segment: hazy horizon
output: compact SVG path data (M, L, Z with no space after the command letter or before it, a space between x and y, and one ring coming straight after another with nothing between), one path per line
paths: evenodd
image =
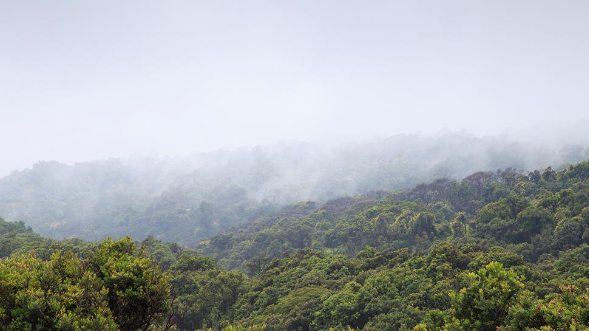
M183 172L197 170L194 164L190 166L179 164L208 162L215 160L221 155L236 155L254 153L258 148L265 153L270 151L274 153L282 149L299 148L304 146L314 153L337 153L359 145L368 146L375 146L382 145L392 147L412 148L412 146L403 146L415 139L427 139L433 142L444 138L473 139L506 146L514 144L520 148L528 149L547 148L556 152L568 147L580 147L589 149L589 135L585 134L585 129L589 123L589 119L575 122L566 122L556 121L550 124L537 125L519 129L509 128L498 134L492 135L476 135L464 129L460 130L453 130L446 128L430 133L423 132L399 133L388 135L375 135L356 138L333 137L329 139L313 140L293 139L284 139L252 145L219 146L206 150L195 150L182 154L169 154L152 151L143 153L137 152L124 155L107 155L84 159L72 157L64 159L40 159L16 169L9 169L0 165L0 179L16 171L21 171L32 168L35 164L45 162L56 162L70 166L78 164L116 160L126 163L163 162L174 168ZM481 151L472 156L483 160L488 157L487 152ZM550 163L545 166L559 167L566 164L558 163ZM415 152L419 152L424 146L413 146ZM517 170L534 170L531 168L521 168ZM455 155L460 154L460 150L456 150ZM481 170L491 170L482 166Z
M0 148L3 152L0 177L44 159L67 163L150 154L184 156L226 147L253 146L287 140L319 142L383 138L401 133L434 134L440 130L465 131L480 136L501 134L508 129L533 132L536 125L548 127L556 120L573 123L589 118L589 43L589 1L517 1L434 1L412 2L404 1L356 3L351 1L243 2L68 1L37 1L0 2Z

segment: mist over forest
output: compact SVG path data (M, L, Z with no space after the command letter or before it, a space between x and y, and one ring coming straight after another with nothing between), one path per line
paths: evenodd
M589 331L589 9L589 0L447 1L261 0L169 1L135 0L0 0L0 330L14 331Z
M551 167L557 169L589 159L589 140L576 139L577 144L566 144L572 139L559 141L552 136L552 144L520 140L516 131L493 137L480 137L464 132L445 131L434 135L404 134L361 142L330 144L307 143L295 141L235 149L225 149L183 157L135 157L86 162L67 165L54 161L36 163L32 168L14 172L0 180L0 215L11 221L23 221L41 235L57 239L75 237L91 240L130 235L139 240L149 235L165 241L173 241L192 246L213 234L225 231L285 206L302 201L324 202L344 196L354 196L376 191L395 191L442 178L459 180L476 172L514 169L523 173L536 169Z

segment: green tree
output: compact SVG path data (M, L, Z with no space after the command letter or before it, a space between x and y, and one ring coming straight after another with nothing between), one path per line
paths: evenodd
M138 251L133 241L128 236L117 241L109 239L104 240L94 254L89 259L90 268L102 281L108 292L108 301L113 315L121 331L147 330L150 325L163 323L170 308L170 293L169 276L161 271L157 265Z
M518 275L513 271L504 269L501 263L495 262L491 262L485 267L481 269L476 273L468 273L469 285L458 292L451 295L452 299L451 317L449 323L444 327L448 330L467 330L490 331L502 325L509 312L509 307L515 304L519 293L523 287L523 277Z

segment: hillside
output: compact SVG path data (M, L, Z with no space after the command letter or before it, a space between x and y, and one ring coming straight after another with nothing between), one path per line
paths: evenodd
M433 137L414 135L399 135L375 141L333 146L291 142L248 149L224 150L181 158L133 158L126 160L114 159L66 165L55 162L41 162L26 170L18 171L0 179L0 215L10 221L23 221L41 235L57 239L75 237L97 241L108 236L121 237L129 234L135 238L144 238L150 235L165 241L174 241L194 247L197 243L213 234L225 231L299 201L315 201L321 203L344 196L354 196L380 190L389 191L404 189L439 178L460 180L474 172L511 168L523 170L542 169L550 165L559 166L586 160L589 156L587 146L579 145L521 143L501 136L481 138L461 132L449 132Z
M353 0L323 1L99 1L0 1L0 331L589 331L589 1L357 1Z
M146 326L131 316L153 316L151 328L158 330L172 327L181 330L314 330L496 330L587 330L589 325L585 307L589 305L589 184L589 162L582 162L556 172L550 168L524 173L511 170L475 173L460 181L440 180L398 192L377 192L351 198L340 198L321 204L302 202L267 214L235 231L213 236L199 247L208 257L174 243L164 243L152 237L133 244L129 237L116 242L89 243L81 241L55 241L41 238L20 223L0 222L0 241L16 237L20 248L11 257L0 262L0 279L12 279L22 274L14 265L31 265L31 280L53 274L66 286L81 286L57 269L65 260L76 265L103 266L108 273L97 273L96 289L123 303L131 299L108 287L114 285L131 288L150 278L141 278L149 272L162 273L154 288L162 295L153 308L154 316L144 311L122 316L119 306L105 303L104 309L90 315L78 314L87 323L102 323L114 329L127 324L126 330L138 330ZM34 317L25 313L35 308L15 299L34 292L36 283L0 282L0 292L15 293L0 300L0 308L23 312L19 318L3 316L3 325L17 325ZM68 315L52 311L44 315L43 323L66 323ZM60 296L55 299L66 311L78 309ZM138 289L133 300L148 303L149 294ZM110 279L111 275L132 275L138 279L131 281ZM27 252L57 252L36 257Z
M237 231L216 235L201 243L200 247L206 254L216 257L224 266L244 268L246 261L260 257L274 257L303 248L310 248L330 253L341 253L352 257L367 246L375 247L379 250L410 248L417 251L425 251L434 243L445 240L503 246L525 257L526 261L535 261L543 255L574 247L589 241L589 234L584 232L589 224L589 192L587 180L589 176L589 163L583 162L557 172L549 168L527 174L511 170L496 172L481 172L473 174L460 181L439 180L397 193L376 193L332 200L324 204L300 203L247 224Z

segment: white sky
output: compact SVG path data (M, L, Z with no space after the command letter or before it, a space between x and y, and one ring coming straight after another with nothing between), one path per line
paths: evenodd
M320 140L336 137L350 139L407 132L435 132L442 128L465 129L478 135L499 133L509 127L524 127L558 118L574 121L589 117L589 0L400 1L287 1L215 1L0 0L0 176L27 167L39 160L70 162L147 153L182 155L219 148L272 142L283 139Z

